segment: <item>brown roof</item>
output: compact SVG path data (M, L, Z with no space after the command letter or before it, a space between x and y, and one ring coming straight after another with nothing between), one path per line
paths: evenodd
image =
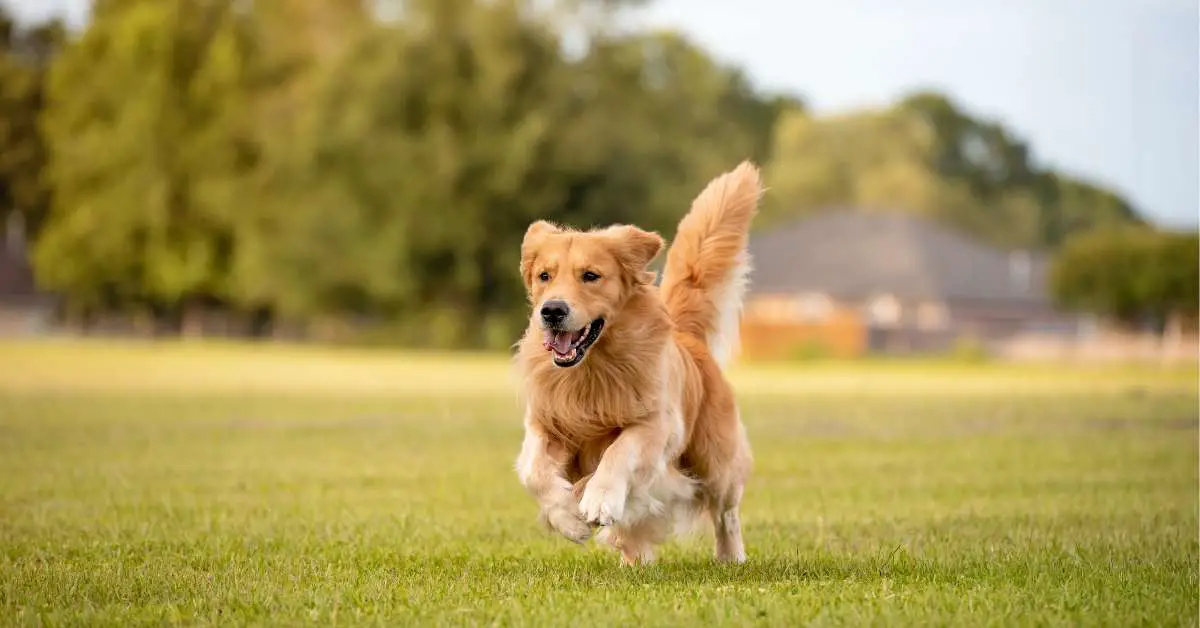
M1046 303L1046 259L1035 253L1012 253L984 245L929 220L904 213L835 209L751 236L750 249L754 267L749 288L750 294L819 292L845 299L865 299L885 293L904 299L958 301Z

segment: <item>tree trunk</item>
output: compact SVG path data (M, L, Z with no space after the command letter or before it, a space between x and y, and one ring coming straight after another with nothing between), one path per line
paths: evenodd
M269 338L272 334L273 329L274 317L271 311L265 308L255 308L250 315L248 334L252 339L260 339Z
M1168 314L1165 322L1160 340L1160 358L1163 364L1170 364L1173 360L1172 356L1175 350L1179 347L1182 337L1182 318L1177 312Z
M200 338L203 334L203 308L194 300L187 300L182 304L181 321L181 335L185 338Z

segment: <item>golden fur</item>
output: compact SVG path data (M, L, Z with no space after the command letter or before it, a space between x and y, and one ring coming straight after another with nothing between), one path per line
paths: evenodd
M748 264L746 248L749 227L763 190L758 167L746 162L711 181L693 202L668 253L661 288L655 287L647 267L665 245L660 236L626 224L583 232L539 221L529 227L521 248L520 269L533 309L528 328L517 346L516 365L522 377L526 407L524 440L516 466L520 480L539 503L541 520L567 538L582 543L590 537L595 524L603 527L597 537L618 549L627 565L653 561L655 547L700 513L706 512L713 521L717 559L737 563L745 560L738 508L751 467L751 454L732 391L721 369L736 333ZM575 366L559 367L548 352L549 333L539 311L551 299L570 306L563 327L586 329L596 318L605 320L600 336Z

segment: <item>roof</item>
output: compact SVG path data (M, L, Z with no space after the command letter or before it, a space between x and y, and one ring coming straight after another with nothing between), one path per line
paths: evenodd
M751 236L750 250L754 267L749 288L750 294L821 292L844 299L866 299L886 293L902 299L921 300L1048 303L1045 284L1046 262L1042 255L1025 252L1009 252L976 242L931 220L901 212L834 209Z

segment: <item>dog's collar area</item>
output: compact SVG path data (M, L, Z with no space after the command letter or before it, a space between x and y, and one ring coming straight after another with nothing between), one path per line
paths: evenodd
M599 338L605 323L603 317L594 320L582 329L571 331L565 331L550 329L545 329L544 347L552 353L552 358L555 365L564 368L575 366L583 360L587 351Z

